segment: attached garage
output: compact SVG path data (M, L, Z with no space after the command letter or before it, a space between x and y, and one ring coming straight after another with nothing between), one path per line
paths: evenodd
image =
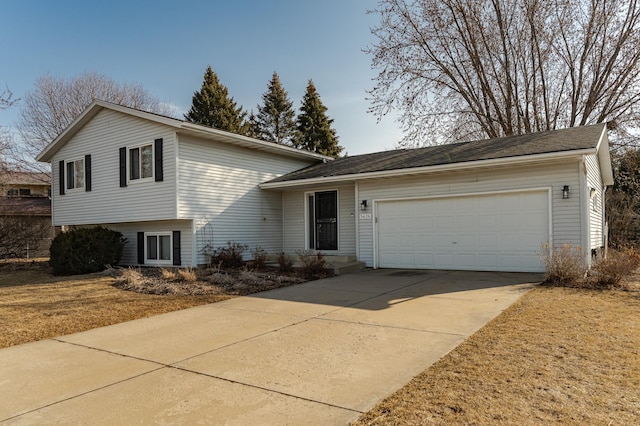
M548 190L442 197L422 199L388 200L376 202L376 267L389 268L445 269L495 271L544 271L538 254L542 244L550 240L550 195Z
M340 250L324 250L325 255L350 256L373 268L472 270L518 272L544 272L540 255L542 244L549 243L552 247L566 244L581 248L586 266L591 263L593 251L603 248L606 240L605 198L607 187L613 184L606 123L560 130L412 149L401 149L346 157L311 166L261 184L262 189L283 191L285 251L305 246L304 235L311 221L304 216L305 194L328 190L339 186L341 196L353 201L351 207L340 202L339 237L354 244L338 246Z

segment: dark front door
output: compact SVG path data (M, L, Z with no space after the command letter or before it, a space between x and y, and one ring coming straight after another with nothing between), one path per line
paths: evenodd
M337 208L337 191L327 191L325 192L319 192L315 193L315 246L316 250L338 250L338 231Z

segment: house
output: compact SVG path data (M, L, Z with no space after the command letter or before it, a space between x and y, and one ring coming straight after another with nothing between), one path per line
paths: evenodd
M240 242L253 247L260 246L269 253L282 252L283 216L282 196L279 192L259 190L259 184L312 164L330 160L324 156L246 137L175 119L96 100L71 125L43 150L37 160L52 163L53 223L57 226L76 226L101 225L121 232L128 240L122 259L123 264L193 266L206 263L206 250L224 245L229 241Z
M82 226L99 224L121 231L129 240L122 263L191 266L204 263L206 250L233 241L264 248L268 253L292 253L307 248L321 250L328 255L356 259L373 268L423 268L510 271L543 271L539 256L541 245L568 243L585 248L585 262L591 262L590 250L605 245L604 199L606 187L613 183L606 128L604 124L519 136L414 149L395 150L336 159L273 144L158 115L96 101L37 157L53 164L53 220L55 225Z
M44 173L10 170L0 171L0 197L44 197L49 198L51 195L51 180L49 175Z
M25 257L38 257L47 256L51 241L55 234L55 230L51 223L51 186L49 174L10 170L5 170L0 173L0 234L9 246L2 245L0 252L5 257L9 252L12 256ZM3 233L8 231L12 234L10 238ZM19 231L15 229L16 225L25 229ZM14 228L11 232L8 228Z

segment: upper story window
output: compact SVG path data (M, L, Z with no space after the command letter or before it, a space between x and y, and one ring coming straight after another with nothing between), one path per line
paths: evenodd
M163 138L158 138L151 143L135 146L123 147L119 148L119 171L120 187L127 187L128 183L146 181L144 182L153 181L159 182L163 181Z
M142 179L153 178L154 174L154 161L153 144L149 144L141 146L129 148L129 180L132 181Z
M84 188L85 184L85 170L84 159L75 159L77 160L65 161L65 177L66 189L69 190Z
M60 195L64 195L66 191L74 191L82 189L87 192L91 191L92 174L91 171L91 155L85 155L85 156L77 159L69 160L60 160L58 164L58 186Z

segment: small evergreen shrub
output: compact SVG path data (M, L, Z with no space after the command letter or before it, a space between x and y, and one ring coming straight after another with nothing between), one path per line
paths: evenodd
M300 250L296 252L298 254L300 261L300 272L305 279L316 279L324 277L331 276L333 271L326 267L326 260L323 253L315 250Z
M215 249L211 256L211 265L218 265L218 268L224 267L225 268L241 268L244 264L243 256L249 245L228 241L226 247L222 246Z
M93 227L89 228L81 228L62 233L56 236L52 242L50 249L50 265L53 269L55 274L68 275L97 272L105 269L107 265L114 265L118 264L127 241L120 232L100 227Z
M585 258L582 249L569 244L551 247L548 243L542 246L541 256L545 266L545 272L544 279L545 283L568 286L574 286L580 283L584 278L586 271Z

